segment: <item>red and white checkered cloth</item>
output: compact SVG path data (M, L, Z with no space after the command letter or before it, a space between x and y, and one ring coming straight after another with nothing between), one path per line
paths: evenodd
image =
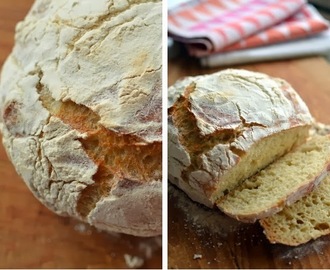
M299 38L320 32L328 28L328 24L314 8L306 4L304 0L237 0L233 1L221 0L196 0L183 4L169 12L168 20L169 34L176 40L186 43L189 52L192 55L200 57L214 53L256 47Z

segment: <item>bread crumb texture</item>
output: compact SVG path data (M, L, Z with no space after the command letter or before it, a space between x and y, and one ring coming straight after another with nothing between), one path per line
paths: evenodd
M212 207L216 200L240 184L243 180L257 172L290 150L306 140L311 123L312 118L306 105L294 90L287 82L259 73L243 70L236 70L231 69L212 74L193 77L188 77L176 83L169 88L169 180L184 190L193 199L208 206Z
M295 246L305 243L311 240L330 233L330 176L327 176L315 190L307 196L304 197L292 205L286 207L280 212L270 217L261 220L260 222L268 239L273 243L280 243L288 245Z
M1 76L0 95L0 127L7 152L18 172L35 195L48 207L59 214L72 216L106 230L145 236L161 234L161 114L161 54L161 1L123 1L99 0L91 5L90 1L61 0L57 1L37 0L25 19L17 25L14 48L4 65Z
M315 136L311 139L265 168L257 174L246 180L239 186L219 201L217 205L223 212L239 220L243 221L254 222L258 219L267 217L280 211L287 205L291 205L300 198L314 190L327 175L330 168L330 136Z

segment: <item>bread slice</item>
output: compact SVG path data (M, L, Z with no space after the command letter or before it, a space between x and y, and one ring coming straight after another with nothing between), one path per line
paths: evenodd
M295 246L305 243L313 239L315 239L323 235L330 234L330 176L327 176L317 188L310 194L304 197L292 205L286 207L280 212L270 217L260 220L260 223L263 228L266 235L270 242L275 243L281 243L286 245Z
M267 167L254 176L246 180L243 184L239 186L219 201L217 202L217 206L224 212L230 216L242 221L251 222L267 217L276 213L283 209L286 205L290 205L313 190L327 174L330 169L330 136L316 136Z

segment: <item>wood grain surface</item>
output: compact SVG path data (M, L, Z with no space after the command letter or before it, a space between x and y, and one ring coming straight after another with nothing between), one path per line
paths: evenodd
M69 218L60 217L52 213L37 201L17 174L7 157L2 145L0 143L0 268L129 268L128 262L135 259L142 268L161 268L162 262L161 237L151 238L141 238L118 234L111 234L97 231L90 227ZM0 67L12 49L14 41L14 31L16 23L23 19L33 2L32 0L13 0L9 1L0 0Z
M266 268L330 268L330 237L326 236L297 247L292 247L276 244L270 244L263 234L262 229L258 224L243 224L226 217L219 211L207 209L199 204L193 202L175 187L169 186L169 223L168 238L169 268ZM330 64L320 57L312 57L299 59L255 64L235 67L267 73L272 76L280 77L288 81L297 90L309 107L316 120L330 125ZM183 56L169 61L168 69L169 85L173 84L176 80L185 76L213 73L221 69L202 69L195 60Z

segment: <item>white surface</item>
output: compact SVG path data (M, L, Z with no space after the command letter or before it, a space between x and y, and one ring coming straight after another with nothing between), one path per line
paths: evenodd
M190 1L188 0L168 0L167 2L168 8L169 10L181 4Z

